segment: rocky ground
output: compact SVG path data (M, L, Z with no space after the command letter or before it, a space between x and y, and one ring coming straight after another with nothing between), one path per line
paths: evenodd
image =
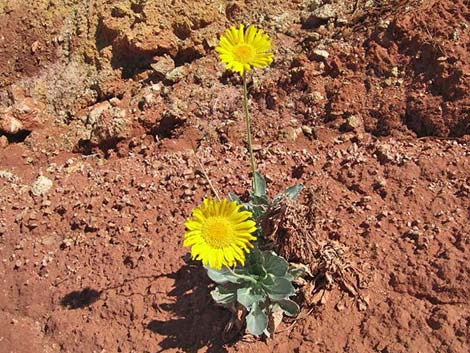
M35 2L0 0L0 273L0 352L33 352L380 352L384 353L465 352L470 351L470 224L470 58L470 4L464 0L273 1L169 0L39 0ZM245 195L250 181L242 111L240 78L223 70L213 50L227 25L250 22L266 30L273 39L275 59L270 68L252 73L249 89L256 157L272 195L297 182L306 185L298 205L302 211L292 226L321 244L334 244L343 250L340 264L354 268L358 278L357 291L351 290L337 275L295 320L285 320L274 339L258 340L243 336L227 342L222 333L231 313L214 305L209 295L211 284L200 264L189 261L182 245L183 223L194 206L212 193L202 173L207 172L218 192Z

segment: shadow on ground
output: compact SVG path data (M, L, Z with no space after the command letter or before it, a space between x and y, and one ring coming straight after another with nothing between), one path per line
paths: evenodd
M207 353L220 353L227 352L223 345L234 341L227 342L222 339L224 329L231 316L230 311L215 305L210 295L212 284L207 275L206 271L199 262L186 261L185 265L177 272L156 276L142 276L124 281L124 283L98 290L87 287L83 289L70 292L61 299L60 304L64 307L72 310L85 308L100 300L106 300L103 296L104 292L118 288L138 278L147 278L152 281L160 277L166 277L174 280L174 288L168 293L168 297L175 299L170 303L155 303L154 307L158 307L163 312L167 312L172 319L166 321L152 320L146 325L147 329L163 338L159 343L161 353L171 349L189 353L198 352L202 347L207 347Z
M61 305L70 309L76 309L83 308L92 304L99 299L102 292L95 290L91 288L85 288L85 289L72 292L63 297L60 303Z
M222 335L223 330L231 315L229 311L215 305L210 295L211 282L208 278L206 272L199 263L188 262L184 267L167 277L175 279L174 289L168 295L175 298L174 303L160 305L161 309L170 313L179 318L166 321L153 320L146 326L150 331L166 337L159 344L162 348L160 352L170 349L178 348L185 352L196 352L203 347L207 347L207 353L222 353L227 351L223 346Z

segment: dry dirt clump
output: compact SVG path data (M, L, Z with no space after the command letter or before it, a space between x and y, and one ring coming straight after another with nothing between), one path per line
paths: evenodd
M470 25L468 1L370 1L302 0L286 2L270 0L236 1L40 0L33 2L0 0L0 318L0 351L89 353L94 352L395 352L470 352L470 226L470 159L468 29ZM289 185L301 183L306 187L297 202L271 210L269 240L290 260L308 265L312 275L299 284L296 300L306 308L295 321L281 323L273 340L248 342L223 335L232 314L215 304L208 293L213 285L200 265L189 260L182 246L183 225L193 206L212 193L202 169L222 195L231 192L245 198L249 184L247 151L240 98L242 90L239 78L223 70L213 50L218 36L229 24L255 24L273 37L274 61L269 68L255 72L248 87L256 160L272 197Z
M446 2L438 1L429 1L416 8L409 7L404 15L398 15L384 23L384 29L374 33L370 40L368 54L371 59L371 69L386 79L385 86L397 86L404 85L402 111L401 117L406 125L419 136L462 136L470 132L469 108L470 104L467 92L470 88L470 78L467 70L470 65L466 47L469 40L468 21L470 10L465 1Z

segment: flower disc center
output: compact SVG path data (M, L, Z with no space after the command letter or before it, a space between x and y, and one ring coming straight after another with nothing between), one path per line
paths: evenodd
M255 53L254 49L250 46L245 44L241 44L234 49L234 56L236 57L237 61L244 63L249 63L253 58Z
M231 244L233 237L233 228L230 222L226 219L222 217L213 216L208 218L202 228L202 233L203 237L207 244L215 248L222 248L227 246Z

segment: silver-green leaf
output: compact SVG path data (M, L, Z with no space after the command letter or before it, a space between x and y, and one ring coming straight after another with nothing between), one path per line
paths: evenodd
M242 204L242 202L238 196L236 194L232 193L228 193L227 197L229 200L230 201L234 201L238 203L236 204Z
M257 303L255 303L252 308L250 312L246 317L247 328L248 332L255 336L260 336L264 331L267 327L268 323L268 318L265 312L261 309Z
M293 286L290 281L285 278L283 278L275 277L273 285L265 287L267 288L268 294L270 298L275 300L286 299L295 293L295 290Z
M290 198L291 200L295 200L301 192L303 189L303 185L301 184L297 184L289 187L281 193L277 195L273 198L273 202L278 202L281 198L286 197Z
M232 303L237 299L236 290L223 287L217 287L217 288L211 291L211 295L215 302L222 305L228 305Z
M266 182L264 178L259 172L255 171L253 175L253 185L254 195L259 197L267 195L266 194Z
M267 272L273 274L277 276L283 276L285 275L289 265L287 261L282 257L278 256L271 252L267 251L263 253L264 257L264 266Z
M240 278L232 274L230 270L225 267L224 267L220 270L216 270L209 267L206 267L208 274L209 278L215 282L219 284L223 284L228 282L233 283L239 283L241 282Z
M298 304L291 300L287 299L283 299L276 302L282 309L285 314L289 316L295 316L300 312L300 308Z
M237 290L237 299L239 303L249 310L253 304L265 299L267 297L261 292L263 291L258 291L252 287L242 287Z

